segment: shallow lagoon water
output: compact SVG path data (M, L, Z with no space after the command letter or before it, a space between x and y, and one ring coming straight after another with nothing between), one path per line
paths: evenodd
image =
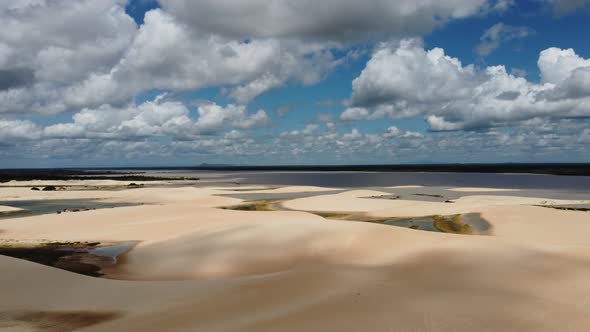
M28 200L6 201L0 201L0 205L9 206L22 209L21 211L8 212L0 213L0 219L14 218L56 213L65 209L99 209L120 207L138 205L134 203L120 203L108 202L100 200L84 199L58 199L54 200Z

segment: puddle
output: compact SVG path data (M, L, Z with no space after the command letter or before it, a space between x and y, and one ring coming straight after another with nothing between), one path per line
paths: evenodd
M133 248L139 242L135 241L124 242L111 244L102 244L98 242L53 242L34 244L0 242L0 255L3 255L26 260L89 276L98 277L105 276L104 270L112 268L119 263L119 258Z
M369 216L365 213L350 213L318 211L303 211L328 219L378 223L397 227L401 227L424 231L450 233L468 235L489 235L491 231L491 225L477 213L462 214L447 216L426 216L405 218L393 217L389 218L385 217L373 217ZM232 206L221 207L221 209L243 211L299 211L288 209L282 206L283 199L270 199L268 200L247 201L240 204ZM397 195L385 195L379 196L364 197L371 199L397 199Z
M117 259L119 256L126 253L139 243L139 241L128 241L108 246L100 247L93 249L89 250L88 253L91 254L104 257L109 257L113 262L115 264L118 262Z
M236 205L232 206L221 207L221 209L229 210L244 211L279 211L286 210L281 206L282 200L258 200L256 201L248 201L241 204Z
M48 214L70 212L77 212L89 210L120 207L142 205L137 203L121 203L107 202L102 200L86 199L62 199L60 200L31 200L9 201L0 201L0 205L13 207L22 209L23 210L16 211L4 212L0 213L0 219L4 219L30 216Z
M419 218L412 218L392 219L381 222L384 224L393 226L409 228L418 230L436 232L440 232L434 227L433 223L434 221L432 217L423 217Z

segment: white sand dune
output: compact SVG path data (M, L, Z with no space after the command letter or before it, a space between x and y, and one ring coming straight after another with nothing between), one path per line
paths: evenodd
M4 206L0 205L0 212L12 212L21 210L21 209L9 206Z
M294 211L258 212L223 210L216 207L240 203L237 199L215 196L228 188L144 188L113 192L56 192L52 197L96 197L125 201L144 202L148 205L0 220L0 238L25 241L39 239L66 241L142 241L126 256L124 264L109 275L113 280L87 277L21 260L0 256L0 331L6 326L16 331L34 330L40 323L32 319L18 319L32 313L78 312L115 313L112 317L83 331L457 331L587 331L590 327L590 286L587 282L590 272L590 214L531 206L543 199L486 195L465 196L453 204L360 198L385 193L362 190L290 200L284 203L288 208L325 211L364 211L373 214L425 215L442 208L444 213L479 212L494 226L494 236L466 236L427 232L370 223L328 220L309 213ZM14 195L25 199L41 193L26 190L6 192L0 188L0 197Z
M406 217L436 215L446 215L464 213L479 213L484 207L495 206L516 206L573 204L584 204L590 201L561 200L530 197L508 196L478 195L470 195L464 196L450 203L407 200L402 199L396 200L366 198L372 196L389 195L383 192L366 190L353 190L335 194L316 196L295 199L284 202L283 206L290 209L306 211L349 212L365 212L377 217Z

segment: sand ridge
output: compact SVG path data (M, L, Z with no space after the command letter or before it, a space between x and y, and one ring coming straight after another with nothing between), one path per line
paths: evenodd
M441 210L445 213L480 212L494 227L494 236L467 236L418 231L378 224L327 219L302 211L277 211L267 212L223 210L218 207L239 204L243 200L221 196L233 188L151 187L118 191L92 191L40 193L23 188L0 188L0 197L16 196L20 199L75 198L95 198L146 203L138 206L0 220L0 239L82 241L141 241L125 258L125 263L106 279L88 277L0 255L0 293L0 312L98 312L117 313L110 320L88 327L84 331L118 330L123 331L299 331L303 329L311 331L484 331L488 330L555 331L565 326L574 331L590 329L590 309L583 304L590 300L590 288L586 282L590 269L590 241L585 238L590 226L590 213L533 207L543 198L472 195L463 196L454 203L371 199L365 197L387 194L376 190L351 190L340 193L299 198L284 202L286 207L306 210L363 211L376 215L423 215ZM0 316L0 324L34 324L15 322L13 316ZM282 191L292 192L316 190L306 187L291 187Z

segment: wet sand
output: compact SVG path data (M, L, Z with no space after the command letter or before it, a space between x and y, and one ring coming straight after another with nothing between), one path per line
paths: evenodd
M99 199L143 205L0 220L0 241L138 243L126 253L118 253L116 264L102 270L104 277L91 277L0 254L0 327L15 331L39 330L41 322L51 322L57 330L112 331L397 331L585 331L590 329L590 310L585 304L590 298L590 240L590 212L551 209L534 205L568 205L589 204L582 200L513 196L480 190L459 192L453 203L445 203L440 197L410 196L401 191L418 188L387 188L380 190L346 190L334 192L332 188L289 187L269 189L255 188L247 194L295 194L280 204L296 211L239 211L220 208L244 204L244 198L228 197L247 187L142 187L118 191L33 192L28 188L0 188L0 200L65 199ZM464 221L470 222L470 214L479 214L492 226L489 236L447 234L365 222L329 219L306 211L324 211L343 214L360 212L375 218L403 218L434 215L464 215ZM439 195L439 189L420 188L420 193ZM382 195L399 195L400 199L367 198Z

